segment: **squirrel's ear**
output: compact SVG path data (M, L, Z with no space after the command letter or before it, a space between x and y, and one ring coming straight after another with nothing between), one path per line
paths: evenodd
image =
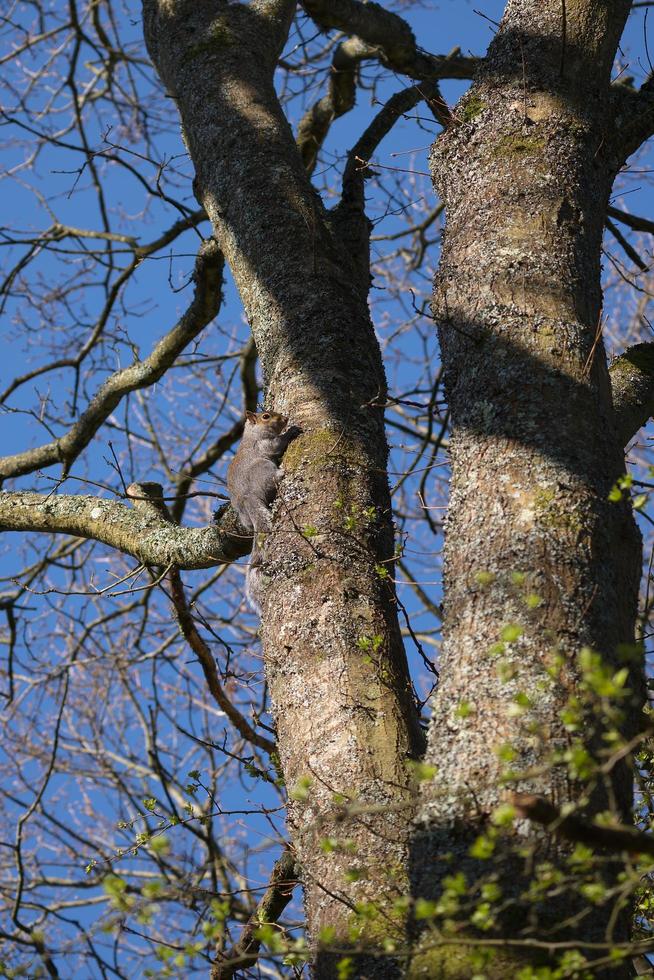
M246 411L246 417L247 421L253 424L256 424L257 418L257 414L250 411Z

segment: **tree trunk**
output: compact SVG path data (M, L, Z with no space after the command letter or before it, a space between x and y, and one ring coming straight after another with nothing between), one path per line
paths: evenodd
M262 638L282 768L291 796L289 827L302 871L310 937L316 940L323 926L332 926L342 945L354 904L383 898L389 909L394 898L407 892L406 854L411 802L406 761L420 752L422 740L395 609L393 590L384 574L395 552L386 471L387 449L383 426L384 373L366 302L368 283L366 247L353 250L311 185L273 87L272 76L294 9L295 3L198 4L189 0L144 0L145 34L152 59L179 108L185 138L196 172L194 191L209 215L242 297L264 372L267 406L285 413L304 430L284 457L285 477L276 509L273 531L264 549L264 568L268 581L263 601ZM363 214L348 214L347 229L358 222L365 247L367 228ZM379 927L373 923L361 942L378 942ZM342 823L351 801L359 815ZM328 959L317 974L334 975ZM384 935L393 929L384 919Z
M460 122L437 139L431 158L434 183L446 205L447 228L434 295L452 424L452 479L445 554L445 623L441 674L426 758L439 768L436 777L425 785L414 858L416 895L432 898L442 893L443 877L463 870L470 884L488 874L488 863L470 855L470 844L489 827L489 817L515 788L545 796L559 804L579 798L580 784L573 769L554 753L583 748L597 755L608 719L589 719L572 733L560 715L573 698L584 698L582 646L593 648L612 671L622 665L618 645L633 642L641 555L640 540L629 505L607 499L625 464L616 433L601 327L600 247L609 194L620 160L611 143L610 71L629 2L515 0L509 3L480 78L454 114ZM502 932L515 938L529 924L519 916L524 861L511 857L511 839L536 847L536 855L562 865L567 851L522 820L495 845L494 863L505 846L506 866L498 872L504 900L516 899ZM624 939L622 917L606 933L610 909L585 908L563 889L559 899L551 897L532 933L562 938L555 925L582 908L576 933L582 941ZM590 814L610 808L626 818L633 795L628 767L616 765L590 788ZM414 963L415 976L469 977L475 971L463 947L426 950ZM634 730L642 703L640 662L631 669L633 697L619 724L624 735ZM522 957L507 952L482 972L497 978L515 975ZM506 782L507 769L520 777Z

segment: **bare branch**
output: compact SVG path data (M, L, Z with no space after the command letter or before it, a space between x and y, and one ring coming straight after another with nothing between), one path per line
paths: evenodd
M209 470L242 435L243 427L242 418L215 440L196 460L189 462L177 476L175 493L177 498L172 508L172 517L176 524L180 521L191 485L196 478ZM257 353L253 338L251 336L240 354L240 374L243 392L243 419L247 411L256 411L258 388L256 378Z
M209 690L217 704L229 719L242 738L271 755L276 748L275 742L258 733L234 705L221 684L215 660L210 649L197 630L185 596L182 580L178 569L172 569L169 574L172 600L182 632L189 645L196 655L204 674Z
M621 222L634 230L654 234L654 222L645 218L635 215L610 206L607 210L609 216Z
M625 253L638 268L642 271L647 271L649 267L611 219L607 217L605 224L607 228L611 233L622 248Z
M223 256L215 240L210 238L203 242L198 253L193 276L196 286L193 299L189 307L169 333L159 341L147 358L117 372L105 381L78 420L65 435L41 446L0 459L0 479L22 475L62 461L64 475L69 471L73 462L127 393L150 385L159 380L181 352L217 314L220 306L223 265Z
M297 135L297 141L304 166L308 173L312 173L315 167L319 151L326 137L332 122L352 109L355 103L357 68L364 58L376 57L376 50L356 37L346 39L336 47L329 76L327 94L309 108L299 123Z
M311 18L323 29L338 29L349 35L355 35L376 49L377 56L384 65L409 77L419 79L441 77L471 79L480 62L478 58L461 56L451 59L430 54L419 48L412 30L403 18L375 3L364 4L356 0L303 0L302 5ZM445 61L448 66L444 72Z
M182 632L190 647L195 653L202 668L209 689L216 702L243 738L269 754L273 753L276 747L273 741L257 733L248 721L234 705L226 693L220 681L215 660L209 648L197 630L186 597L178 568L172 568L169 573L172 601ZM132 483L126 490L137 512L158 517L172 524L171 516L163 498L163 489L160 484L152 482Z
M614 853L621 852L654 855L654 837L629 826L607 826L595 824L577 816L571 815L565 816L558 808L542 797L529 794L514 794L511 801L519 816L543 825L554 834L568 840L585 843L593 847L606 849Z
M84 495L44 495L32 492L0 491L0 529L6 531L38 531L67 534L99 541L135 558L146 566L177 566L181 569L202 569L235 560L250 551L251 539L238 524L231 510L221 520L221 524L199 528L177 527L155 513L141 513L115 501Z
M366 175L367 165L374 151L402 115L414 108L420 101L425 100L435 117L444 125L452 119L448 108L441 95L436 82L426 82L415 85L396 93L390 98L364 132L350 152L343 177L344 195L352 182Z
M331 214L331 220L339 235L346 244L351 255L360 257L357 262L362 289L367 290L370 276L369 259L369 242L370 224L365 213L364 180L372 174L367 164L375 149L401 117L424 99L434 114L443 123L449 110L441 95L436 81L427 81L407 88L391 96L349 152L343 175L341 200Z
M264 923L277 922L281 914L290 901L295 886L298 882L296 865L294 856L290 850L286 850L274 865L268 888L244 927L238 942L229 951L220 954L211 971L211 980L232 980L236 973L255 963L261 942L256 933Z

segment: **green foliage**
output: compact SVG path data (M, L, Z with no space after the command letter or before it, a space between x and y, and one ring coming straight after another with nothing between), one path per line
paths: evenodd
M533 702L525 692L518 692L507 706L507 717L520 717L527 713L533 706Z
M474 714L475 708L471 702L463 700L461 700L455 710L455 717L464 720Z
M419 897L415 903L413 912L414 916L417 921L424 921L433 919L436 915L438 910L438 904L434 901L432 901Z
M336 929L332 926L325 926L320 929L318 936L318 941L320 945L328 946L334 943L336 936Z
M290 799L301 802L307 801L309 797L310 791L313 781L311 777L305 775L300 777L299 778L294 787L290 790L289 795Z
M351 883L359 881L367 878L369 874L368 869L363 866L352 866L344 872L345 880Z
M620 668L616 673L610 664L604 662L602 656L589 648L584 646L579 655L579 665L582 674L584 687L590 691L602 698L618 700L626 697L630 692L625 687L629 674L628 668Z
M458 118L463 122L470 122L479 116L486 106L484 102L477 93L473 92L468 94L462 101L458 108Z
M523 628L518 624L513 623L505 625L503 628L500 635L501 641L505 643L514 643L519 639L523 632Z
M109 900L110 906L120 912L128 912L135 907L137 900L136 896L127 892L127 883L124 879L117 875L110 874L105 877L102 883L103 889Z
M631 489L633 482L633 476L628 473L620 477L613 486L608 496L608 500L612 502L618 502L622 500L625 494Z
M469 849L470 856L482 860L487 860L492 857L496 846L496 834L491 827L487 833L479 835Z
M255 930L255 935L267 948L271 953L284 954L287 948L282 932L277 925L270 923L264 923Z
M355 965L354 960L350 957L343 957L336 963L336 974L337 980L350 980L350 978L354 977L355 971Z
M516 814L515 807L509 803L504 803L495 808L495 809L491 815L491 820L494 825L499 828L507 828L513 825Z
M418 782L423 782L433 779L438 771L437 767L419 760L410 760L406 760L406 765L414 778Z
M377 634L373 636L363 635L356 640L357 646L362 650L377 653L383 645L384 639L383 635Z

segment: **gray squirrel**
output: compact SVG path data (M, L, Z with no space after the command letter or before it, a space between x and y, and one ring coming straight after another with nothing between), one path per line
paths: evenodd
M275 497L283 472L279 465L281 458L291 441L302 432L296 425L286 429L288 418L278 413L265 411L258 414L248 411L242 438L236 453L228 468L227 483L232 505L245 529L252 532L254 536L251 558L246 577L246 595L254 609L260 613L259 599L261 579L261 547L259 538L260 532L270 532L272 525L270 507Z

